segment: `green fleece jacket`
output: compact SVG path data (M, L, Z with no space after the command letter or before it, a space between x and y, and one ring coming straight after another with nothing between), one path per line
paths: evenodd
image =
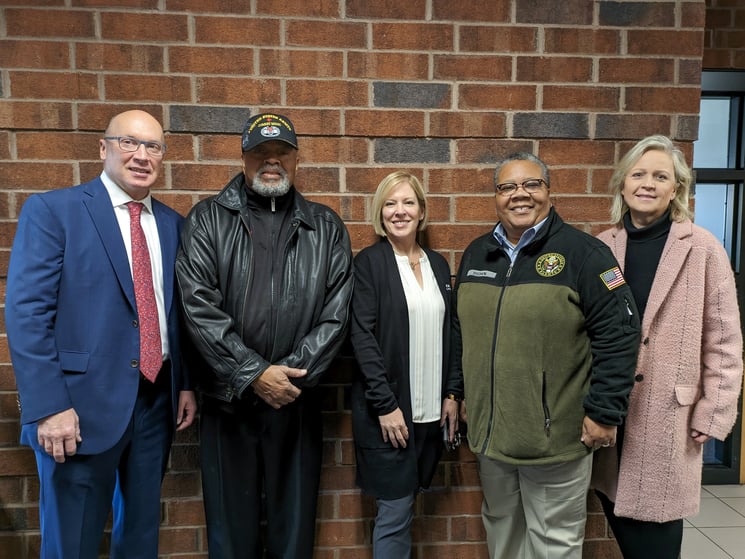
M578 459L590 452L580 440L584 415L605 425L620 425L627 411L639 344L639 322L633 297L610 250L600 241L564 223L552 207L548 219L531 243L521 249L513 265L492 232L473 241L464 253L458 273L455 292L457 318L453 334L453 367L462 367L468 416L468 438L472 451L512 464L550 464Z

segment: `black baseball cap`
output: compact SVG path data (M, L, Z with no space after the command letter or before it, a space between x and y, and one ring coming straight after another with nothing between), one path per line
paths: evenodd
M288 118L282 115L267 113L263 113L254 116L249 119L244 129L242 136L242 151L246 152L267 141L276 140L284 141L293 147L297 149L297 141L294 126Z

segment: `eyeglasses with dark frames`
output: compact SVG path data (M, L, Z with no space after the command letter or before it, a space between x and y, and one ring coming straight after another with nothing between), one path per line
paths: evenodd
M498 184L495 187L496 192L501 195L506 196L514 194L520 186L529 194L533 194L539 191L545 183L548 188L548 184L544 179L538 178L536 179L528 179L520 183L509 182Z
M141 144L145 146L145 149L148 154L154 157L163 157L167 147L165 144L155 141L148 141L142 140L129 136L109 136L103 138L106 140L117 141L120 149L125 152L136 152Z

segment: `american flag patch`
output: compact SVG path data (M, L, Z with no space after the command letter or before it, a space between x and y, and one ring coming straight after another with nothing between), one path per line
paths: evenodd
M623 285L626 283L624 278L618 266L615 267L600 274L600 278L608 289L608 290L612 290L619 286Z

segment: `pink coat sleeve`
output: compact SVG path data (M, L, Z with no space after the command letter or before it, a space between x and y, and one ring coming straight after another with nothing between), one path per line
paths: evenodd
M742 351L742 338L735 283L728 256L719 243L709 246L705 275L705 299L703 307L703 322L701 360L701 368L702 396L696 404L691 420L691 428L721 440L725 439L735 422L737 413L737 402L740 391L743 370Z

